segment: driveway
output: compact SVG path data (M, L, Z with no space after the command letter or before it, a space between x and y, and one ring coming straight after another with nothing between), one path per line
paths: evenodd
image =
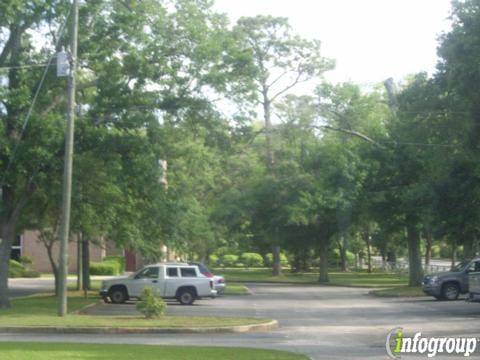
M248 296L235 296L199 301L193 306L184 306L172 304L168 308L168 313L181 315L254 316L278 319L281 327L271 333L224 334L146 335L24 335L21 340L30 341L63 341L115 343L192 345L233 346L258 347L294 351L309 355L313 359L386 359L385 343L387 332L398 326L403 326L406 334L421 331L424 336L479 336L480 304L468 304L462 301L450 302L438 302L430 298L400 299L387 299L368 296L367 289L321 286L284 285L276 284L248 284L254 295ZM98 314L135 313L134 304L124 305L101 305L91 310ZM19 335L0 335L0 341L19 340Z

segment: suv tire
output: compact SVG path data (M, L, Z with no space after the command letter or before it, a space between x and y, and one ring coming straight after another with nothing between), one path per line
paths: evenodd
M457 300L460 293L460 289L458 285L458 284L451 282L447 283L442 286L442 299L449 301Z
M109 291L109 296L113 304L120 304L124 303L128 300L128 296L126 290L122 287L115 287Z
M195 296L194 292L190 289L182 289L178 291L177 300L183 305L191 305L193 304L195 300Z

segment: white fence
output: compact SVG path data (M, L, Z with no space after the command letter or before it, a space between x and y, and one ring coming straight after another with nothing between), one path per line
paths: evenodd
M400 259L395 262L384 262L381 260L372 258L371 260L373 269L380 269L388 272L401 273L401 274L408 273L409 266L408 261L404 260L405 259ZM443 263L441 264L430 264L426 266L423 263L424 272L427 274L433 273L440 272L450 271L452 265L448 265ZM363 267L367 266L364 262Z

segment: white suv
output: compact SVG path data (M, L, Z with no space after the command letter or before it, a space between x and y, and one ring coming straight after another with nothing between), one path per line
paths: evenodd
M201 274L197 266L191 266L186 264L170 263L159 263L146 266L137 272L127 277L121 277L103 281L100 293L105 302L122 303L131 298L139 298L143 288L148 287L155 289L158 294L164 298L169 299L177 299L182 305L191 305L197 299L208 297L212 298L216 297L217 292L214 288L213 281Z

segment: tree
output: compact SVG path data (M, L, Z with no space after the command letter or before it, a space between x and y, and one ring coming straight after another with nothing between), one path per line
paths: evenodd
M319 76L325 71L332 68L332 62L320 56L320 41L309 41L292 34L291 29L286 18L277 18L269 16L257 16L249 18L245 17L239 19L234 30L242 47L252 55L256 72L253 81L253 86L258 102L262 107L265 126L266 154L266 164L270 174L274 176L274 152L272 142L272 105L282 96L299 84ZM280 247L278 243L278 229L266 234L272 246L273 260L272 273L275 277L281 273L280 258Z
M50 28L52 33L46 35L48 45L52 37L62 36L54 32L65 20L66 5L60 1L19 2L15 1L4 1L0 6L2 17L0 21L0 66L8 68L1 70L2 85L0 89L0 117L2 121L0 132L0 147L1 191L2 207L0 213L1 240L0 245L0 308L9 307L8 292L8 266L11 246L18 230L19 217L36 189L36 180L48 171L49 163L53 154L49 151L58 140L59 133L52 124L58 123L60 117L49 110L49 96L58 92L58 86L49 86L54 79L52 70L28 67L28 64L47 62L53 52L50 44L39 52L33 47L30 32ZM26 127L27 121L36 125L39 132L30 132ZM51 88L50 94L39 87ZM20 67L27 64L27 68ZM41 122L44 126L37 126Z
M157 253L160 239L165 240L165 231L168 226L167 201L159 182L158 159L165 159L169 144L162 125L173 128L181 124L195 132L213 127L212 132L219 131L218 122L211 122L214 106L208 94L228 93L228 84L248 61L236 50L232 34L227 29L227 18L212 11L210 1L177 1L171 7L157 0L125 2L96 1L80 9L80 21L82 28L79 35L79 83L77 100L83 110L78 122L75 162L82 174L74 184L75 190L73 228L87 237L106 236L124 246L131 246L146 252ZM7 288L8 258L16 230L22 230L18 220L32 196L38 195L34 203L43 203L47 194L51 195L47 179L55 181L58 174L57 164L62 155L61 148L64 104L64 84L54 76L53 67L49 69L28 125L23 129L23 121L40 82L42 72L35 67L26 69L17 66L47 62L49 56L67 40L53 30L64 23L69 4L52 0L20 3L16 1L1 2L0 66L11 66L2 78L0 115L4 126L0 129L0 165L2 172L2 212L0 216L2 239L0 246L0 307L8 306ZM32 43L31 32L44 34L47 47L39 51ZM35 222L54 225L56 219L53 215ZM89 177L92 171L98 171L98 178Z

